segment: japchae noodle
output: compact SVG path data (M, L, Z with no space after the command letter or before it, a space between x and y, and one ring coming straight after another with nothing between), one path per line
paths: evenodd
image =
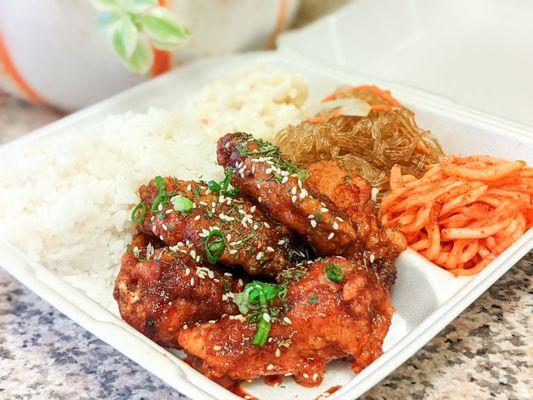
M421 177L430 165L437 163L443 154L439 144L429 133L416 125L413 112L403 106L388 93L373 86L351 88L341 88L324 100L324 109L297 126L289 126L278 133L276 141L284 154L297 164L305 166L317 161L335 159L340 161L345 168L364 177L374 187L380 189L380 198L389 188L388 183L391 168L396 164L400 164L402 174ZM351 97L363 100L370 105L363 117L355 114L346 115L339 106L333 109L327 107L328 101Z

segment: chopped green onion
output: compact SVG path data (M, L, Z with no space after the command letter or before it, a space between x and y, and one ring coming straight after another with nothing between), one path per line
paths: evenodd
M151 208L152 211L158 211L158 208L161 203L163 207L167 205L169 200L169 196L166 193L166 183L164 179L160 176L158 176L154 178L154 179L157 189L158 187L159 192L158 196L155 198Z
M267 322L261 315L261 317L257 325L257 329L254 335L252 342L255 346L258 346L263 347L266 342L268 338L271 327L271 322Z
M205 250L208 262L212 264L216 263L224 251L225 247L225 238L223 233L219 230L216 229L211 231L205 239ZM210 239L214 238L214 240Z
M193 203L189 198L181 196L176 196L171 199L171 202L172 200L174 210L177 211L185 213L190 213L193 209Z
M133 210L131 216L131 221L138 225L140 225L144 220L147 211L147 207L145 203L141 201Z
M221 189L221 185L217 182L213 180L212 180L208 182L208 187L211 192L215 193L219 193Z
M318 297L314 292L310 292L308 295L308 303L314 303L318 302Z
M328 262L325 267L324 269L327 279L333 282L338 283L343 282L345 279L345 273L343 268L339 265L334 263Z
M233 188L229 189L231 178L233 174L233 170L229 169L225 174L225 178L221 182L217 182L213 180L208 182L208 187L211 192L216 193L220 193L226 196L235 197L239 192L238 188Z

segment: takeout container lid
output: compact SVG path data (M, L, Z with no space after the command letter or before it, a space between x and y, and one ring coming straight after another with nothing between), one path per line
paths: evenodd
M357 0L327 17L299 30L285 33L278 40L278 46L282 51L296 53L314 60L411 86L446 98L453 102L521 124L533 127L533 22L533 2L517 0L480 0L414 0L408 1L386 0Z

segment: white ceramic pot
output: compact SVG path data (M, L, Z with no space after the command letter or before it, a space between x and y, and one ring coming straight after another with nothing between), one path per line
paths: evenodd
M156 62L150 74L143 76L136 75L125 69L113 53L108 43L96 24L98 13L91 6L88 0L0 0L0 88L35 103L45 103L67 110L78 109L123 90L182 63L200 57L219 55L251 49L265 48L272 44L274 36L292 21L300 0L160 0L161 4L173 11L191 30L192 38L187 46L170 55L165 52L156 52Z

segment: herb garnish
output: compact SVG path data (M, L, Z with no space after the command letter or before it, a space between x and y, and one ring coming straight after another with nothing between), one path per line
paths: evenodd
M331 281L336 283L340 283L344 281L346 276L343 267L335 263L327 262L324 268L324 272L326 275L327 279Z
M212 264L216 263L224 251L226 243L224 235L220 230L214 229L209 233L204 242L205 250L208 262Z
M266 343L271 327L272 319L278 316L281 311L287 308L286 300L287 290L287 286L282 284L271 284L258 281L254 281L245 285L244 292L233 294L233 300L237 305L241 314L246 314L250 311L253 311L249 314L248 321L253 323L257 323L257 329L253 338L252 343L257 346L262 346ZM283 306L274 307L272 303L279 298Z
M301 169L294 163L283 156L279 147L272 144L261 139L257 139L247 133L248 140L254 141L260 148L256 150L243 149L242 147L237 146L237 149L242 156L255 156L270 157L275 166L280 169L286 171L290 174L296 174L301 181L304 181L309 175L307 171L303 169Z
M136 224L139 225L143 222L147 211L147 207L145 203L141 201L133 210L131 216L131 221Z
M234 172L231 168L225 172L225 178L221 182L217 182L213 180L208 182L208 187L211 192L215 193L219 193L223 195L231 197L235 197L239 192L238 188L230 187L231 178Z
M314 303L318 302L318 297L315 292L309 292L308 295L308 303Z
M177 211L189 214L193 209L193 202L188 198L180 195L172 198L171 201L172 201L174 210Z
M158 196L155 198L151 208L152 211L158 211L158 210L160 203L163 207L167 205L169 201L169 197L166 193L166 183L164 179L160 176L158 176L154 178L154 179L157 189L158 187L159 192Z

